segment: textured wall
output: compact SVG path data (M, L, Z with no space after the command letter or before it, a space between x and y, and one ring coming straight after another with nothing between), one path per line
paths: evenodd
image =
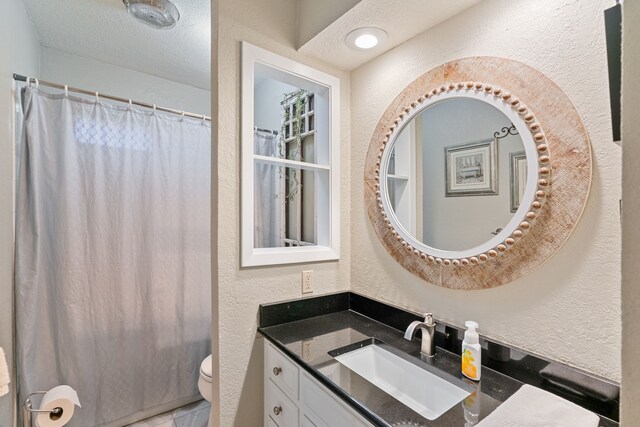
M352 290L417 311L434 311L436 316L458 325L469 319L479 320L481 333L553 359L559 360L616 380L620 379L620 222L618 206L621 190L621 148L611 141L604 29L603 8L612 5L613 1L548 0L533 2L522 0L486 0L353 71L351 82L351 191ZM365 154L377 121L395 96L415 78L435 66L457 58L482 55L506 57L526 63L540 70L557 83L574 102L584 121L592 143L594 162L594 173L590 197L583 216L574 233L561 250L537 271L508 285L481 291L455 291L431 285L418 279L396 264L379 242L366 215L363 197L363 175Z
M46 80L112 95L181 110L185 110L193 113L210 115L211 109L211 92L206 90L168 80L145 73L73 54L51 48L43 47L41 55L41 73L40 78Z
M14 165L12 123L13 118L12 111L12 73L37 75L39 71L39 57L40 45L21 0L1 0L0 5L0 64L0 144L2 155L0 155L0 346L6 351L11 370L13 365L12 354L13 350L12 341L13 325L12 321L13 245L13 229ZM0 397L0 426L11 426L13 422L12 400L11 395ZM10 385L15 386L15 378Z
M349 75L303 57L295 51L296 35L296 0L253 1L249 0L219 0L219 30L218 55L217 78L219 127L217 136L219 156L217 168L219 191L218 200L220 207L218 215L218 308L221 410L219 415L221 426L260 426L262 421L263 391L263 373L262 341L256 338L258 304L301 296L301 270L315 270L315 294L349 289L349 229L350 225L349 202L349 182L350 178L349 157ZM241 181L240 162L240 103L241 39L322 70L341 79L342 118L341 123L341 222L342 226L341 259L337 262L240 269L240 185Z
M623 6L623 136L623 195L624 199L623 214L623 227L624 233L622 243L623 254L622 261L622 315L623 323L622 368L621 419L623 427L637 424L640 417L640 407L637 402L640 395L640 367L637 362L640 351L640 290L639 284L640 266L637 261L640 256L640 228L637 220L640 207L640 187L638 183L640 179L640 114L638 108L640 101L640 44L640 28L637 24L640 20L640 1L626 1Z
M297 41L298 47L303 45L331 24L359 2L361 0L324 0L320 2L316 0L298 0L297 9L298 9L297 18L299 23Z

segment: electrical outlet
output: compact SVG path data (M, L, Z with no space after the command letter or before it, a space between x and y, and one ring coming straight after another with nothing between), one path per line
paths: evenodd
M302 271L302 293L312 293L313 291L313 270L308 270L306 271Z
M309 339L311 340L304 340L302 343L302 357L304 361L311 361L313 358L313 346L312 348L313 339Z

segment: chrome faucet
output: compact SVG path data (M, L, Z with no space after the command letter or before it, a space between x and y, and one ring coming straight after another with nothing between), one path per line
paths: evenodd
M432 313L426 313L424 322L414 321L409 325L405 333L404 338L407 340L412 341L415 336L416 330L421 329L422 331L421 350L421 354L428 357L433 357L435 354L435 328L436 324L433 319Z

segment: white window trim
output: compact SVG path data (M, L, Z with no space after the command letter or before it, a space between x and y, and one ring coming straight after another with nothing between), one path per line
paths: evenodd
M305 65L242 41L242 70L241 83L242 93L241 118L242 167L241 228L241 267L247 267L338 260L340 255L340 82L337 78ZM329 234L329 246L254 248L254 91L254 72L256 62L326 87L329 92L329 154L330 206L328 210ZM326 169L325 166L318 165L315 169Z

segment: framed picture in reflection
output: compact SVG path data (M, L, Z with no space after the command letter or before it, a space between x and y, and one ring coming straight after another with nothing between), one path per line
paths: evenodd
M445 147L445 197L492 195L498 195L497 164L497 148L495 139L487 139L463 145L449 147Z
M510 154L510 202L511 212L516 212L519 207L521 198L524 193L526 187L527 171L527 161L525 151L520 152L515 152Z

